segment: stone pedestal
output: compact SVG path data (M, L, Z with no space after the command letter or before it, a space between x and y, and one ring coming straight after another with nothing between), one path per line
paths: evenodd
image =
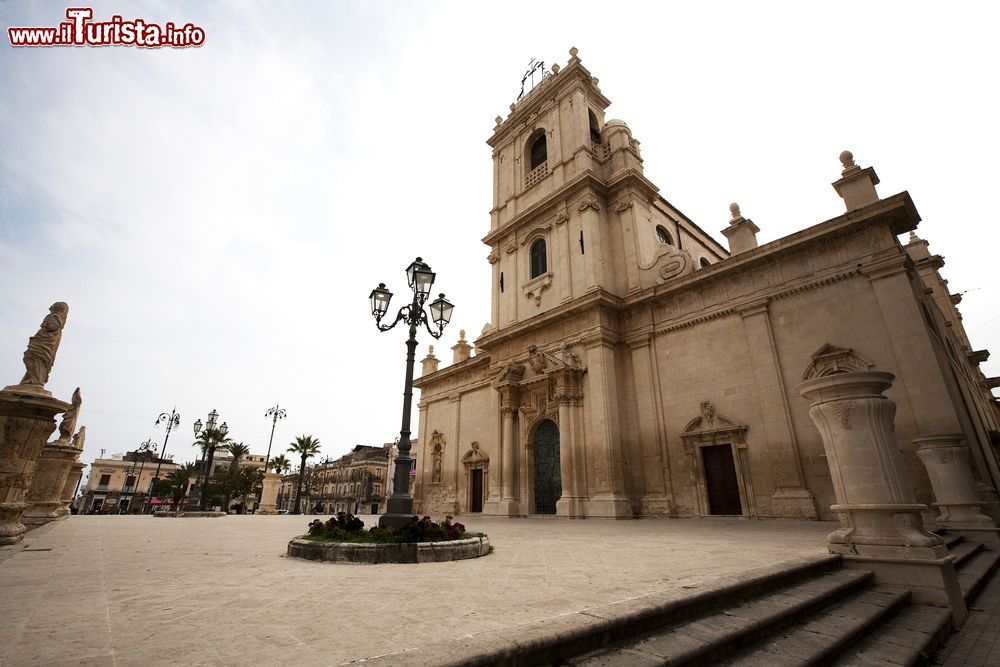
M281 480L282 475L272 472L265 472L263 476L262 485L261 501L257 513L260 514L276 514L276 502L278 490Z
M33 478L25 499L27 506L22 516L22 522L29 527L38 526L60 518L59 508L63 503L63 491L72 466L79 455L80 451L68 441L57 441L44 445L37 461Z
M72 464L61 494L61 503L55 512L60 516L66 516L71 513L70 506L74 499L74 494L78 484L82 478L82 474L87 464L82 463L77 460ZM77 457L81 453L78 449Z
M622 519L630 519L634 518L634 512L631 504L628 499L619 495L612 493L600 493L590 498L587 502L586 507L586 515L592 517L600 517Z
M37 461L46 442L55 429L54 416L69 409L69 404L54 398L45 391L26 391L24 387L14 386L0 391L0 545L16 543L22 539L26 529L21 520L25 507L25 497L32 483Z
M927 507L917 503L894 432L895 404L882 393L892 385L895 376L886 372L858 371L835 373L807 380L796 388L811 404L809 414L821 436L829 465L837 503L830 508L840 516L841 528L828 535L828 548L831 553L842 554L844 566L873 571L879 584L908 588L917 602L950 607L955 625L962 625L968 614L954 568L954 561L940 537L925 530L921 513Z
M1000 531L992 518L982 512L983 503L970 463L970 454L964 443L964 434L947 434L916 439L912 442L917 446L917 454L926 467L936 501L933 505L939 512L936 522L940 526L971 541L980 542L990 550L1000 550Z

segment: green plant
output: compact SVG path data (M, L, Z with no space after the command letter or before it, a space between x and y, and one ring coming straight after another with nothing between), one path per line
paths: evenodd
M405 543L451 541L461 539L467 536L465 526L459 522L452 523L453 517L448 516L443 520L435 522L428 515L421 518L414 516L405 526L389 529L374 526L365 532L363 522L353 515L342 512L327 521L314 520L309 525L307 540L365 543Z

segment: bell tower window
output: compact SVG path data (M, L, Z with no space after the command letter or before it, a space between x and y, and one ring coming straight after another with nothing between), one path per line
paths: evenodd
M532 170L546 162L547 158L547 146L545 133L543 131L532 143L530 149L530 169Z
M660 243L664 245L673 245L672 239L668 231L661 225L656 226L656 232L657 238Z
M594 143L601 144L601 134L597 118L592 110L588 110L589 118L589 123L591 139Z
M544 239L538 239L530 246L530 278L535 278L547 272L546 244Z

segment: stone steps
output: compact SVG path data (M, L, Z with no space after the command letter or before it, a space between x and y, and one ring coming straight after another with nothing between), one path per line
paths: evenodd
M975 555L963 561L961 566L957 567L958 581L967 603L971 603L1000 566L1000 553L991 551L979 550Z

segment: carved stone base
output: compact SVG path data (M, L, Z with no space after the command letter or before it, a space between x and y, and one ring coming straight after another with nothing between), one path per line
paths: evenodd
M276 501L281 478L281 475L271 472L265 472L262 481L261 501L257 513L260 514L276 514Z
M21 519L25 506L26 494L31 486L38 458L46 441L55 429L54 416L68 409L69 404L53 398L46 392L42 393L26 391L24 387L17 386L0 391L0 544L12 544L21 540L26 529Z
M45 390L43 385L27 384L7 385L2 391L6 392L30 395L44 397L52 397L51 392Z
M818 519L815 500L812 494L804 488L779 488L771 497L771 515L776 518L813 519Z
M662 517L673 516L675 512L673 500L672 496L664 494L648 494L640 499L639 503L641 516Z
M580 497L568 497L562 496L556 503L556 515L559 517L581 519L586 518L586 498Z
M590 499L587 503L587 515L594 517L601 517L621 519L630 519L634 518L634 512L631 504L626 498L609 494L598 494Z
M60 518L59 510L62 504L63 490L73 465L81 452L68 441L58 441L45 444L37 461L32 482L26 497L27 507L23 515L23 523L30 526L38 526Z
M842 563L847 568L874 572L876 584L910 590L913 602L949 608L952 614L952 623L955 628L961 627L969 615L954 567L954 556L946 555L939 557L922 558L898 557L898 547L872 547L867 547L868 555L858 556L844 553ZM838 553L831 548L831 552Z
M484 503L483 514L491 516L514 517L525 516L520 510L518 501L510 499L495 501L488 501Z
M68 516L70 513L70 506L74 500L74 496L77 486L80 481L82 476L82 471L87 466L77 460L72 465L65 484L61 493L61 503L56 512L58 516ZM78 452L77 458L81 452Z
M925 530L921 513L927 507L921 504L866 504L840 504L831 506L831 510L840 514L841 528L827 536L832 553L867 553L862 551L867 546L924 548L932 550L913 557L924 558L931 554L938 554L937 547L943 549L942 554L948 553L941 537Z

